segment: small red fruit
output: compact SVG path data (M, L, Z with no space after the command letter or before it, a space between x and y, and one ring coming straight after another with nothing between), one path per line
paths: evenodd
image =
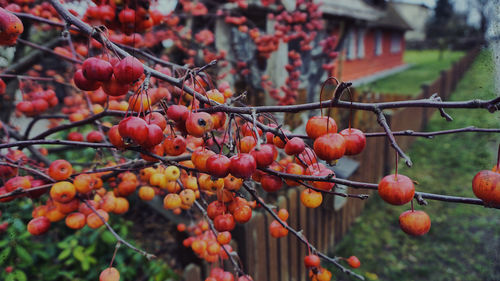
M235 226L235 222L234 218L232 214L221 214L223 215L218 215L214 220L214 226L216 230L220 232L227 231L231 231L233 230Z
M49 168L48 172L49 176L55 180L60 181L67 179L72 173L72 165L67 161L63 159L59 159L53 162L52 162Z
M305 144L303 140L301 138L297 137L293 137L293 138L289 140L286 144L284 149L286 154L291 155L295 155L299 154L303 152L305 148Z
M262 168L269 166L274 160L274 146L270 144L264 144L260 146L260 149L254 148L250 151L250 154L254 157L256 161L257 167Z
M109 267L102 271L99 277L99 281L118 281L120 280L120 276L119 272L116 268L112 267Z
M121 120L118 126L119 133L123 139L124 139L125 143L134 142L140 145L144 145L147 141L149 136L147 122L139 117L132 116Z
M275 192L281 189L283 183L281 178L277 176L273 175L272 175L267 174L263 175L260 181L262 187L265 191L270 192Z
M73 141L83 141L84 139L82 134L78 132L70 132L67 137L68 140Z
M144 71L143 65L139 60L132 56L127 56L114 66L113 72L117 81L121 83L131 83L135 81L141 77Z
M359 260L356 256L351 256L347 259L346 258L347 263L353 268L357 268L360 267L361 264Z
M385 201L391 204L396 205L401 205L405 204L409 202L414 198L415 188L412 180L406 176L399 174L393 174L384 177L379 183L378 188L378 192L381 198Z
M230 172L233 176L245 179L250 178L251 176L255 171L257 167L255 158L251 155L246 153L242 153L242 154L235 155L230 158L231 161Z
M317 255L311 254L306 256L305 255L304 262L306 267L319 267L321 262L319 257Z
M163 144L164 149L166 154L172 156L176 156L180 155L186 151L187 144L185 139L181 136L177 135L173 136L167 136Z
M426 212L422 211L418 210L418 211L409 210L402 213L399 217L399 223L402 230L406 233L410 235L416 236L420 236L425 234L429 231L431 226L431 222L430 218Z
M345 140L343 136L339 134L335 133L329 133L319 137L315 140L313 145L314 151L319 158L326 161L331 161L339 159L345 154L346 145L345 144Z
M101 87L101 82L94 80L87 79L83 74L83 71L80 69L76 71L74 75L73 80L76 86L80 89L86 91L94 91Z
M189 134L195 137L201 137L207 132L213 129L213 123L212 116L209 114L205 112L199 112L195 113L189 113L189 114L186 120L186 129Z
M252 209L247 205L241 205L234 210L234 215L233 213L234 219L235 221L241 224L248 222L251 219L252 215Z
M82 65L82 71L83 75L86 79L91 80L105 82L110 80L113 73L113 68L111 64L107 61L98 58L92 57L85 60Z
M49 230L50 226L50 222L48 218L44 216L40 216L40 217L35 218L30 221L27 226L27 230L33 235L41 235L45 233Z
M356 155L362 152L366 145L366 138L363 132L360 130L352 128L348 128L341 131L339 134L343 136L345 140L345 144L346 148L345 151L345 155Z
M308 120L307 124L306 125L306 132L308 136L312 139L315 139L319 137L328 133L336 133L337 131L337 126L334 119L330 117L324 116L315 116Z
M87 141L93 143L100 143L104 141L104 138L102 134L98 131L92 131L87 134Z
M495 206L500 206L500 173L488 170L484 170L477 173L473 179L472 184L472 188L475 196L482 200L487 204Z
M216 154L211 156L206 160L206 169L207 173L215 177L222 178L226 177L229 173L229 171L231 164L231 160L227 157L224 155L220 154Z

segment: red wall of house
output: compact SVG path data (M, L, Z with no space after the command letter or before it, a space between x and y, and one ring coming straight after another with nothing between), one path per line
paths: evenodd
M345 52L343 57L344 59L337 67L338 74L336 75L344 81L350 81L374 74L374 73L393 68L402 65L403 61L402 59L405 48L404 34L401 32L401 51L397 53L390 53L392 31L382 30L382 55L375 55L375 30L367 30L364 37L365 41L364 45L365 51L364 58L358 58L350 60L346 59ZM357 43L356 46L356 55L357 53Z

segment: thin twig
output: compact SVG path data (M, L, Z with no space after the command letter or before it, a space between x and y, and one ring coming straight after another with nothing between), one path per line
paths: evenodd
M412 162L409 156L407 156L397 143L395 138L393 134L382 111L380 110L375 110L374 113L377 114L377 121L380 125L385 131L391 145L399 154L401 157L405 159L405 162L408 167L412 167Z
M361 280L365 280L363 276L357 274L341 265L339 262L340 258L336 257L332 258L328 256L317 250L314 246L309 243L302 233L297 231L280 219L278 215L274 212L272 208L265 203L258 195L257 191L246 183L244 183L243 186L251 195L257 202L260 205L277 221L291 233L298 238L300 242L311 248L312 251L317 253L320 257L332 263L344 273L351 275Z
M132 245L121 237L120 235L115 232L115 231L108 223L97 211L91 204L89 204L87 200L83 199L82 202L95 213L104 224L106 227L117 240L119 242L140 254L146 257L146 259L150 260L156 258L156 256L138 248Z

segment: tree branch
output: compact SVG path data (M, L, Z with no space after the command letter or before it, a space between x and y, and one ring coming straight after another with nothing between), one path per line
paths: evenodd
M156 258L156 256L138 248L132 245L115 232L115 231L101 215L97 212L95 208L84 199L81 199L82 202L95 213L114 237L116 238L119 243L121 243L145 257L149 260Z
M243 186L251 195L264 209L266 211L277 221L285 228L291 233L298 238L300 242L311 248L312 251L317 253L320 257L328 261L333 264L338 268L344 273L355 277L361 280L365 280L363 276L357 274L341 265L339 262L340 258L336 257L332 258L324 254L317 250L314 246L309 243L302 233L297 231L291 227L279 218L277 214L260 198L256 190L250 186L246 183L244 183Z
M374 113L377 114L377 121L380 125L385 131L391 145L405 161L408 167L412 167L412 162L411 160L398 145L394 136L392 132L382 111L380 110L374 110Z

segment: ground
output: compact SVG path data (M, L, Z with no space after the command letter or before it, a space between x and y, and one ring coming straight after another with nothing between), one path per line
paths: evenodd
M414 96L418 95L421 91L421 85L427 83L431 83L439 77L440 71L449 69L454 62L464 55L464 52L460 51L443 51L441 60L440 57L440 52L437 50L425 50L421 51L413 50L406 50L403 58L405 63L413 65L406 70L361 86L360 85L359 90L367 90L378 93L407 95Z
M426 236L415 238L407 236L398 228L398 215L410 206L395 207L387 204L374 194L366 209L337 248L336 254L342 256L357 255L363 264L357 272L365 275L368 280L444 280L500 280L500 210L484 208L479 206L430 201L428 206L415 208L424 210L430 215L432 222L431 230ZM434 139L418 139L408 153L414 162L414 168L407 168L400 164L400 172L419 182L416 188L419 191L461 196L474 197L471 187L472 178L480 170L492 168L495 163L496 150L498 146L498 135L492 134L465 133L458 135L449 135L439 136ZM495 97L494 66L490 52L483 51L472 67L466 74L451 97L452 100L464 100L474 98L486 99ZM480 127L499 127L499 114L491 114L484 110L448 110L455 120L451 124L447 122L436 112L427 127L428 131L456 128L473 125Z

